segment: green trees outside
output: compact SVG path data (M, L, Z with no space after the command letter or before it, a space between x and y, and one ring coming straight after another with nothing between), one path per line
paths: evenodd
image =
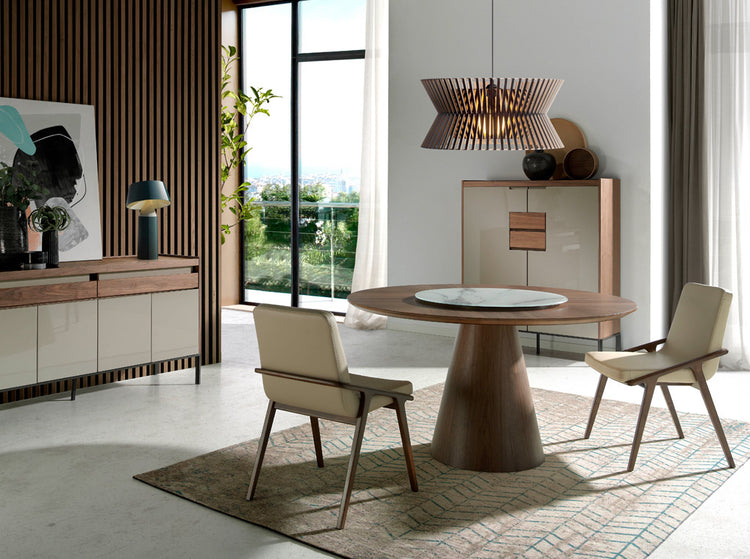
M325 202L325 187L319 183L302 186L299 193L300 203L299 227L300 237L300 293L310 295L344 297L350 293L356 248L359 211L357 206L359 199L358 193L338 193L329 202ZM290 185L273 184L265 186L256 199L262 210L245 222L245 288L284 292L289 291L291 284L290 272L291 236Z

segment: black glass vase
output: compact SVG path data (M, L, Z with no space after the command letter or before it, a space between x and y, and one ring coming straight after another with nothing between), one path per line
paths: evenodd
M42 234L42 251L47 253L47 268L59 268L59 238L57 229L51 231L44 231Z
M553 176L556 166L556 161L553 155L540 150L536 150L528 154L523 158L522 167L525 174L530 180L545 180L549 179Z
M28 251L28 240L25 215L22 211L12 206L4 206L0 208L0 254L22 253Z

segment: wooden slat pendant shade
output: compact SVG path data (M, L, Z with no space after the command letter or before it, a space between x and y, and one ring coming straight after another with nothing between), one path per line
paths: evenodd
M556 79L516 78L440 78L421 80L438 113L422 144L423 148L457 150L511 150L552 149L565 147L546 114L564 81Z

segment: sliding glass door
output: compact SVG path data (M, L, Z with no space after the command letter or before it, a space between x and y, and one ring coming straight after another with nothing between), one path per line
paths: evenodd
M245 163L243 176L253 184L248 194L258 203L257 216L244 224L243 302L252 303L273 302L278 304L344 311L346 297L350 291L357 238L364 74L365 0L294 0L242 9L241 50L243 91L255 87L269 88L283 97L270 102L271 117L258 117L253 120L246 139L252 149Z

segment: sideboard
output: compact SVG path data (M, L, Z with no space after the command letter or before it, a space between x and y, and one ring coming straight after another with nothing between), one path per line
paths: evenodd
M71 399L75 398L77 379L87 375L145 365L156 365L168 360L195 357L195 383L200 384L199 259L193 257L161 256L156 260L141 260L128 256L98 260L61 263L59 268L0 272L0 390L19 388L60 380L73 379Z
M468 284L504 284L565 288L620 295L620 180L612 178L601 179L528 181L522 180L462 180L462 282ZM538 353L540 333L596 340L601 350L603 340L615 336L616 347L620 347L620 323L616 321L577 325L528 327L525 331L536 334Z

